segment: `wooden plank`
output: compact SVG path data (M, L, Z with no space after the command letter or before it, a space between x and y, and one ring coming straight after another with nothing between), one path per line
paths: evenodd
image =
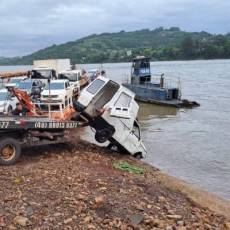
M18 71L16 72L8 72L0 73L0 78L9 78L16 77L27 76L28 72L29 71Z

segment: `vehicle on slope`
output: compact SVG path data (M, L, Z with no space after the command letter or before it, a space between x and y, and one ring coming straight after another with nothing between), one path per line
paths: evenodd
M121 150L129 153L133 156L143 158L146 154L146 149L141 139L140 128L137 120L137 116L139 108L138 104L134 100L135 95L131 91L119 84L105 77L100 76L83 90L77 102L74 102L74 106L77 111L81 113L81 116L88 120L91 127L95 128L95 138L97 142L102 143L109 141L111 146L113 145L117 147Z
M141 140L139 124L136 119L137 113L139 108L137 104L134 100L134 94L122 86L106 78L100 77L83 90L84 97L80 96L80 100L74 105L80 113L76 114L76 112L70 104L67 105L62 102L39 102L33 103L26 92L17 88L9 87L8 89L11 94L15 95L18 100L28 111L24 116L0 116L0 164L7 165L15 163L20 156L22 147L29 146L63 143L68 142L67 130L74 129L78 127L89 126L93 127L96 131L96 139L101 143L109 140L111 145L115 146L137 157L144 157L147 152ZM83 117L84 122L78 117Z

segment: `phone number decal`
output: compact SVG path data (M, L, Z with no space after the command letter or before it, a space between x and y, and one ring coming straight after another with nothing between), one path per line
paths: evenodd
M7 129L9 126L9 122L0 122L0 129Z
M76 128L78 127L78 123L70 122L36 122L35 124L35 128L46 129L71 129Z

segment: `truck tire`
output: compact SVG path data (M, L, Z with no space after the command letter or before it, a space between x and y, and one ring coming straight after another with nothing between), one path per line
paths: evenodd
M7 114L10 114L12 111L12 106L9 106L7 110Z
M16 139L12 138L5 138L0 140L0 164L5 165L11 165L15 163L19 158L21 154L21 148L20 144Z
M95 140L100 143L105 143L111 136L112 132L108 129L103 129L101 130L97 130L95 136Z

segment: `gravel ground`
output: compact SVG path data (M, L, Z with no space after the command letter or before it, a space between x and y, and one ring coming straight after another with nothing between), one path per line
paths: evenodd
M82 141L77 141L76 143L61 145L38 147L24 150L23 155L17 165L6 167L0 166L0 229L31 229L35 230L52 229L165 229L169 230L202 229L230 229L230 222L227 218L208 209L194 202L177 189L171 188L161 181L158 170L129 156L116 153L110 151ZM114 168L113 163L126 162L131 165L141 167L144 171L143 175L137 175Z

